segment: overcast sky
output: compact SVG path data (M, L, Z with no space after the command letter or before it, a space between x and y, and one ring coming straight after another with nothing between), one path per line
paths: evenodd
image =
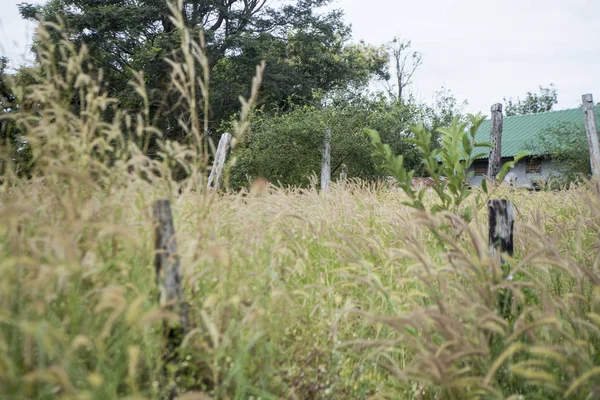
M344 10L346 21L352 24L354 39L377 45L383 44L396 36L412 40L413 49L423 53L423 64L415 75L410 91L422 101L431 102L435 91L445 87L453 92L458 100L468 100L467 112L482 111L488 115L491 104L503 101L503 97L523 98L528 91L537 92L540 85L545 86L554 83L558 91L558 109L578 107L583 93L594 93L596 102L600 101L600 0L509 0L495 1L473 0L334 0L334 7ZM0 0L0 53L7 54L13 61L22 60L27 53L26 47L34 27L20 19L16 5L26 0Z

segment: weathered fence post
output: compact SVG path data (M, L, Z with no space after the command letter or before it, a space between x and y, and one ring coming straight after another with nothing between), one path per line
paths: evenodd
M346 164L341 164L341 168L340 179L341 182L345 182L345 181L347 178L347 168Z
M592 94L583 94L582 98L585 116L585 125L587 134L590 157L590 160L593 177L597 178L600 177L600 147L598 137L598 127L595 114L593 98Z
M224 167L225 162L232 138L232 134L225 132L221 137L219 142L212 169L208 179L207 187L209 188L213 187L218 189L220 186L221 178Z
M321 178L320 182L321 190L325 191L329 189L331 177L330 159L331 139L331 129L327 128L324 136L322 150L322 155Z
M501 158L502 136L503 123L502 104L498 103L491 106L491 123L490 142L494 145L490 150L488 161L488 172L487 170L488 179L495 184L496 175L500 172Z
M488 200L488 207L489 229L489 250L491 257L499 261L503 271L503 279L511 281L513 278L510 272L510 266L506 264L500 253L506 253L512 257L514 250L513 237L515 216L513 204L510 201L503 199L498 200ZM508 318L510 314L512 295L509 290L503 289L500 294L499 299L499 309L504 318Z
M153 215L155 222L155 262L156 278L160 291L160 304L167 304L168 309L176 311L179 314L184 332L186 331L189 323L187 310L187 306L184 300L182 284L182 278L176 244L174 227L169 200L156 200L153 205Z

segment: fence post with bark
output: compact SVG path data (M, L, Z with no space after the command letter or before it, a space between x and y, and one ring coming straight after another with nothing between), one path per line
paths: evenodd
M598 127L595 114L593 98L592 94L584 94L582 97L585 119L585 124L588 141L590 160L593 177L597 178L600 177L600 147L598 137Z
M169 200L156 200L153 205L153 215L155 222L155 265L156 279L160 294L159 301L161 305L166 305L167 309L175 312L179 315L184 333L187 329L189 324L187 305L185 302L182 284L182 276L175 237L175 233L172 215Z
M230 148L232 137L231 133L225 132L220 138L213 166L209 175L207 187L209 188L220 188L221 179L227 154Z
M502 256L502 252L512 256L514 252L514 228L515 216L513 203L505 199L488 200L489 240L489 251L490 255L496 262L500 264L503 272L502 280L512 281L513 277L510 270L510 265L507 264ZM506 289L502 289L499 296L499 310L502 316L507 320L510 316L512 297L510 290Z
M492 183L495 183L496 177L500 170L501 162L502 135L503 123L502 104L498 103L491 106L491 123L490 142L494 145L490 150L488 168L487 172L488 178Z
M329 189L331 177L330 155L331 149L331 128L326 128L322 148L322 160L321 173L320 186L322 191L325 191Z

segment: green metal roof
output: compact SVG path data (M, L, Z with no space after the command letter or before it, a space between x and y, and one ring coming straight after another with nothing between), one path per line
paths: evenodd
M583 108L562 110L518 116L504 117L503 122L502 145L502 157L513 157L526 150L531 155L543 155L542 152L536 153L537 143L539 143L538 134L542 131L559 123L574 123L584 125L584 112ZM479 128L476 134L476 142L490 142L490 137L491 123L490 119L486 119ZM598 122L600 123L600 106L596 106L595 110ZM489 155L489 148L479 148L480 152L484 152L488 154L481 158L487 158Z

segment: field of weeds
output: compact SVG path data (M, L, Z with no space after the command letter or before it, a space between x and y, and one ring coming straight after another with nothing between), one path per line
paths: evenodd
M171 196L185 289L193 329L186 335L175 361L165 362L161 321L175 318L159 306L154 268L152 200L169 194L168 189L136 181L112 194L87 190L61 192L46 182L31 182L3 190L1 199L0 384L2 398L18 399L83 398L161 398L174 390L191 398L504 398L515 394L528 398L598 398L600 336L599 206L597 188L582 187L562 192L507 191L496 194L516 204L515 258L511 260L514 281L495 281L487 251L486 214L482 209L475 221L452 235L437 237L431 231L445 220L404 207L402 193L353 182L326 192L256 188L248 194L205 195L188 192ZM504 320L497 310L497 296L502 287L513 291L512 316Z
M433 194L424 194L421 212L404 204L409 199L397 190L352 180L332 185L331 190L281 189L260 184L240 193L205 191L208 147L197 115L195 67L205 64L201 48L183 34L183 60L172 61L174 85L181 91L182 125L191 136L187 144L159 140L155 154L148 154L149 138L161 137L149 122L148 112L131 116L102 93L99 77L87 69L85 47L77 50L64 36L56 47L44 25L38 35L40 68L31 72L32 84L16 90L24 106L8 116L31 151L31 171L19 174L3 144L0 184L0 399L8 399L382 399L600 399L600 187L596 181L558 192L531 192L492 187L492 198L509 198L516 207L515 252L504 265L489 256L485 200L491 196L476 189L460 204L472 207L472 220L447 211L429 212ZM153 201L170 199L190 325L188 331L174 338L179 319L160 299L155 270ZM242 141L260 80L257 76L250 100L244 101L234 137ZM186 179L172 179L175 165L185 172ZM145 97L142 74L133 85Z

